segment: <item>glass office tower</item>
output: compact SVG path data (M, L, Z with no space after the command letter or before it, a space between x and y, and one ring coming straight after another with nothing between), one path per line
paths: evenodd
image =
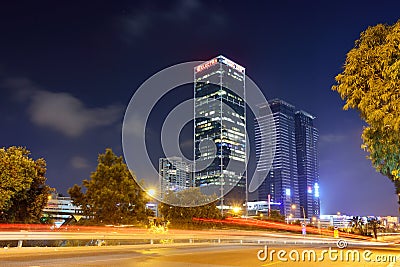
M160 181L159 183L160 187L159 189L161 200L169 191L176 192L181 191L193 186L192 177L192 172L191 165L182 160L182 158L178 157L171 157L167 158L159 158L159 177Z
M245 200L246 168L246 128L245 95L245 68L222 56L218 56L194 68L194 116L195 120L194 131L194 156L196 160L194 174L195 185L199 187L204 194L221 197L221 204L241 203Z
M310 218L314 216L318 218L320 214L319 183L318 160L317 153L318 131L313 124L315 117L304 111L297 111L295 115L296 133L296 142L297 164L299 189L300 205L304 207L305 217ZM302 214L303 210L301 210Z
M296 111L294 106L284 101L278 99L274 99L268 103L273 114L268 114L265 110L266 106L260 106L255 128L256 156L258 162L257 173L260 179L265 178L264 182L258 189L258 200L262 201L266 201L269 195L272 202L280 203L280 212L288 218L319 217L320 213L320 201L317 145L319 136L318 131L314 126L313 122L315 117L304 111ZM264 144L261 143L261 126L266 127L275 123L276 131L276 149L271 170L266 169L267 158L260 158L261 147L268 148L268 140L264 140ZM290 206L295 203L295 210Z
M300 216L299 195L297 168L295 129L295 107L288 103L279 99L275 99L268 102L273 115L266 115L267 113L262 111L264 107L260 107L259 115L257 119L259 124L270 124L275 123L276 133L276 148L275 155L269 174L263 167L264 165L261 161L257 170L257 175L266 177L264 181L258 189L258 196L259 200L268 200L268 194L271 202L280 203L279 208L281 214L290 217L290 215L297 218ZM261 138L260 127L256 125L256 154L260 155L260 142ZM296 204L296 208L292 209L292 204Z

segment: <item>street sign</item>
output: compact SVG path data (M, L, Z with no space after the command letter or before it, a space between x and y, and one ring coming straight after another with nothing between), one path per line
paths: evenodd
M306 226L303 222L302 227L302 235L305 236L306 234Z
M334 238L339 238L339 233L338 228L336 225L334 228L334 232L333 232L334 234Z
M78 221L84 216L80 215L75 215L77 214L73 215L73 216L76 220L77 221Z

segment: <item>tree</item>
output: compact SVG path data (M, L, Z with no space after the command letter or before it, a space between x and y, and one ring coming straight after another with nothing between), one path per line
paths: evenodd
M377 231L380 224L380 221L376 218L368 218L367 226L368 225L372 228L373 234L375 239L377 239ZM369 234L367 233L366 233L367 235Z
M131 224L147 220L147 211L145 206L146 200L145 194L138 184L121 157L116 156L110 148L107 148L104 154L98 155L98 165L96 171L91 173L91 180L84 180L82 186L75 185L71 188L68 191L75 205L81 205L84 215L89 217L95 224ZM86 188L85 192L82 191L82 187Z
M332 90L337 91L345 102L344 110L351 108L358 110L361 117L367 124L362 133L363 144L362 148L370 153L368 157L376 170L386 176L394 182L396 187L396 192L400 193L400 74L400 20L393 25L387 25L379 24L362 32L359 39L355 42L355 47L348 52L344 67L343 72L336 76L337 85L332 86Z
M362 218L358 216L353 216L350 222L351 224L352 229L354 233L363 234L363 228L364 224Z
M221 214L220 210L216 206L216 201L210 202L215 199L215 196L211 196L205 195L200 192L200 188L196 188L192 187L182 191L174 192L171 191L167 193L164 199L165 203L160 204L160 211L166 220L171 222L173 224L191 224L194 217L198 218L219 219L221 218ZM188 207L181 207L182 204L186 205Z
M51 188L45 184L46 180L45 174L46 172L46 163L44 159L40 158L36 160L30 158L30 151L25 148L12 146L7 149L3 148L0 149L0 221L12 223L14 222L23 223L30 223L39 222L43 208L47 203L49 193Z

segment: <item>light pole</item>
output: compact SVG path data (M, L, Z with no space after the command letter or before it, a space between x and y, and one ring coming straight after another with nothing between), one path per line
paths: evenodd
M343 215L342 217L341 212L338 211L337 214L338 225L342 228L344 228Z
M154 210L153 210L155 217L158 217L158 203L156 198L155 197L157 192L156 191L154 188L151 188L146 191L146 192L148 196L149 200L148 204L151 204L149 205L154 206Z
M319 218L318 220L318 229L320 235L321 233L321 223Z
M305 225L306 220L305 215L305 210L303 206L300 206L301 209L302 207L303 215L303 222ZM292 204L291 208L294 210L295 210L297 206L295 205L297 204Z
M303 206L299 206L302 208L303 212L303 221L305 225L306 223L305 214L305 210Z
M287 218L287 224L289 224L289 221L293 218L293 214L289 214L289 216Z
M239 206L235 206L232 208L232 212L234 216L239 217L241 212L241 208Z
M312 219L312 225L314 226L316 222L316 220L317 220L315 216L313 216Z

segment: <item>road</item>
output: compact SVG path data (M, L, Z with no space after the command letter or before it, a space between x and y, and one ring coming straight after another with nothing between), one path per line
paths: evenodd
M350 262L346 262L344 255L342 262L339 257L335 260L330 260L329 255L325 254L324 260L319 262L309 261L306 255L303 262L300 255L299 263L289 260L285 262L277 260L277 254L279 250L287 251L283 258L289 258L288 254L293 250L297 250L301 256L304 250L315 250L318 260L323 250L330 248L325 244L309 244L305 246L270 244L266 247L260 244L224 244L210 243L206 244L180 244L158 245L144 245L104 247L75 247L53 248L12 248L0 250L0 266L8 267L59 266L88 266L148 267L152 266L175 267L191 266L195 267L254 266L338 266L376 266L391 267L400 266L400 247L365 247L349 246L342 251L359 250L361 254L370 249L369 259L375 262L365 262L364 260L353 262L349 256ZM267 247L269 256L274 249L273 259L262 260L263 253ZM398 256L397 262L389 262L388 255ZM377 258L384 259L384 255L387 261L383 263L376 262ZM336 246L331 248L340 251Z

